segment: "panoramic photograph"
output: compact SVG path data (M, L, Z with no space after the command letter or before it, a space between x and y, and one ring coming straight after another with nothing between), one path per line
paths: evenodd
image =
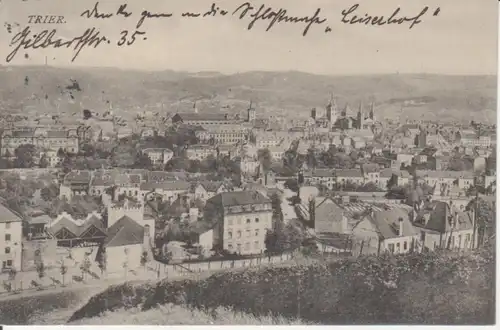
M378 1L320 0L218 1L0 0L0 325L495 325L496 201L498 2L488 0Z

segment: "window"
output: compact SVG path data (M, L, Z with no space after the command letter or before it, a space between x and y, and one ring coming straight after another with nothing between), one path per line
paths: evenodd
M238 219L237 222L238 225L242 224L241 223L241 219Z
M237 231L237 238L241 238L241 231Z
M467 243L469 240L470 242L471 236L470 234L466 234L466 239Z
M255 236L258 236L259 234L259 229L255 229Z
M228 225L233 225L233 220L232 219L228 219Z
M245 251L249 251L250 249L250 244L251 243L247 242L245 244Z
M5 225L5 229L10 229L10 222L6 222Z
M6 247L5 250L5 254L10 254L11 250L10 247Z
M246 230L246 237L250 237L251 235L251 234L250 230Z
M228 231L228 238L231 239L232 239L232 231Z
M241 251L241 244L237 244L237 252L240 253Z
M400 252L400 243L396 243L396 252Z
M10 241L11 239L11 235L9 234L5 234L5 241Z
M254 243L254 248L257 249L259 248L259 243L260 242L256 241Z
M250 224L251 220L250 219L246 219L246 223L249 224Z
M391 253L394 253L394 244L388 244L388 248Z
M7 267L12 267L13 263L13 261L11 260L7 260Z
M255 218L255 223L259 223L259 218Z
M228 244L227 247L230 252L233 248L233 245L232 244Z
M407 241L404 241L403 246L403 250L406 251L408 247L407 245Z

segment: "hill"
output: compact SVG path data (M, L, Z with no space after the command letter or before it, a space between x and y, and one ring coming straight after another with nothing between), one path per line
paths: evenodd
M493 324L495 310L493 250L490 245L488 248L471 254L435 253L402 255L364 256L352 260L322 261L277 267L265 267L215 274L205 279L195 280L162 281L140 285L127 284L113 287L90 299L87 304L73 314L69 321L85 324L85 319L97 317L106 312L123 309L147 311L166 304L172 304L201 310L209 313L221 307L256 316L279 315L286 318L321 324L351 325L386 324L462 324Z
M353 109L357 109L359 102L363 101L365 105L374 100L377 107L377 116L381 117L442 118L490 121L496 118L496 76L467 76L413 75L329 76L317 75L299 72L249 72L227 75L211 72L192 73L169 71L150 72L104 68L12 67L0 67L0 109L9 112L18 111L24 107L39 109L44 112L62 111L77 112L83 107L98 111L104 111L112 107L116 113L127 116L135 112L144 110L164 112L189 111L195 101L200 111L214 111L243 112L251 99L256 105L259 113L273 114L282 113L293 117L307 116L311 107L324 108L332 91L338 98L339 106L343 107L347 101ZM78 83L79 88L75 88L74 82Z

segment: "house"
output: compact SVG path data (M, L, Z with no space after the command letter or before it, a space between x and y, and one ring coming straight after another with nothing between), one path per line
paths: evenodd
M60 187L60 198L65 198L69 200L74 196L83 196L88 194L91 178L91 172L83 170L70 171L64 178L63 182Z
M189 146L186 150L186 157L191 160L200 160L200 161L205 159L209 156L211 156L215 155L216 151L215 147L210 145L203 145L199 144L197 145L193 145Z
M401 208L394 208L389 210L373 211L375 210L368 211L354 227L352 231L354 245L354 249L357 253L364 254L378 254L386 252L396 254L408 253L413 249L417 248L418 234L415 230L410 220L409 212L405 209Z
M140 184L140 197L151 200L157 197L161 197L163 201L168 201L172 202L176 200L180 197L187 197L190 191L191 185L189 182L183 181L167 181L163 182L145 182Z
M338 185L343 186L349 183L357 185L363 185L365 180L364 176L361 170L362 169L337 169L339 170L335 170L336 182Z
M113 273L124 272L125 274L131 269L137 268L141 265L141 260L144 250L143 246L145 233L144 227L140 225L128 216L124 216L107 228L108 234L103 245L103 251L106 255L106 271L109 273Z
M362 166L361 167L364 179L364 184L368 183L372 183L378 186L380 185L380 169L377 164L362 164Z
M473 210L469 211L464 211L465 208L459 208L452 203L454 202L434 201L429 205L415 210L415 219L413 219L413 225L420 233L420 240L426 249L433 250L437 248L470 249L474 248L473 242L477 242L477 237L473 239L475 215Z
M205 202L212 197L223 192L228 191L224 183L220 181L216 182L212 181L201 181L196 184L194 191L194 196L196 199L200 199Z
M153 165L163 165L167 163L170 159L172 159L174 154L173 151L167 148L148 148L143 150L142 149L142 153L148 156L150 159Z
M472 172L462 171L434 171L416 170L416 176L418 181L426 184L432 187L436 186L436 192L440 192L444 189L448 189L454 186L458 186L458 188L462 190L466 190L474 184L474 175Z
M234 192L224 192L213 197L207 201L204 214L204 221L214 224L214 229L213 236L214 246L232 252L245 255L262 253L265 249L265 238L267 231L272 228L272 204L270 199L259 192L253 191L236 191Z
M314 230L316 234L334 233L341 234L350 234L352 229L349 225L347 216L344 214L344 210L341 205L339 205L337 201L329 197L319 197L315 198L311 198L308 203L309 224Z
M328 189L332 189L336 182L335 171L331 169L313 169L312 171L308 171L303 173L305 182L310 185L322 185L328 187Z
M396 159L399 163L400 165L411 166L414 156L413 154L403 153L398 153L397 155L397 159Z
M4 272L14 268L19 271L21 270L22 258L22 217L2 204L0 204L0 259L2 268L1 268L0 272Z

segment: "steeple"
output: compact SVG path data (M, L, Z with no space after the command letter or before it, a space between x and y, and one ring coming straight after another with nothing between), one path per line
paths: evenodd
M364 118L363 107L363 103L364 102L360 101L359 107L357 115L357 127L358 129L362 129L364 124Z
M248 122L252 122L255 121L256 117L256 111L254 107L253 109L253 103L251 100L248 108L247 111L247 120Z
M374 112L374 102L372 101L370 109L369 118L374 121L375 121Z

